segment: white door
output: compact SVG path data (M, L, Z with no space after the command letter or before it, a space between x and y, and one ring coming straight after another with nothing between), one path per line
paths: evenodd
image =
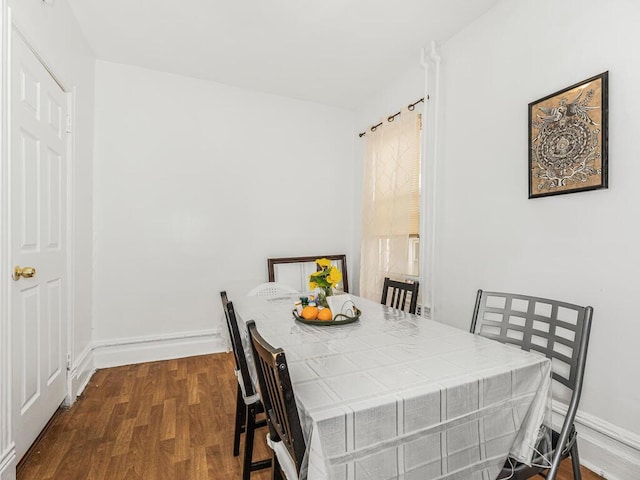
M12 279L11 303L13 416L17 459L22 457L64 399L66 394L67 310L67 234L66 202L67 188L67 96L21 37L14 30L11 53L10 136L10 257L14 266L35 268L35 273L26 269L21 276Z

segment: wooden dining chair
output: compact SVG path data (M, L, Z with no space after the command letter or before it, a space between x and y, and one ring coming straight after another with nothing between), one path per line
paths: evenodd
M381 300L381 304L390 306L396 309L405 310L408 298L409 302L409 307L408 312L412 314L416 314L418 296L419 282L405 282L393 280L385 276Z
M349 293L349 289L346 254L340 254L336 255L321 255L305 256L291 257L269 258L267 260L268 278L270 282L278 282L278 266L298 264L302 267L311 264L311 268L315 268L315 260L322 258L326 258L334 262L342 274L342 278L340 289L345 293ZM304 281L302 282L303 288L307 285L307 279L305 275Z
M220 293L234 356L236 368L236 375L238 380L233 449L233 456L239 456L241 433L245 434L242 476L243 480L249 480L251 472L271 467L272 463L270 459L253 462L253 447L256 429L268 425L265 419L257 420L257 415L264 412L264 407L259 395L256 391L251 378L234 308L233 303L229 301L226 291Z
M258 332L254 320L247 322L260 389L262 393L270 432L268 438L268 444L273 450L273 478L277 480L283 480L282 470L287 480L298 480L306 448L285 353L281 348L273 348Z
M584 307L559 301L524 295L478 290L470 331L479 335L505 343L514 345L526 351L534 351L544 354L552 361L552 379L567 388L571 394L570 402L560 432L551 431L551 445L543 444L536 446L539 453L534 459L531 467L509 458L497 479L523 480L538 475L544 476L543 472L548 469L547 480L555 480L560 462L566 458L571 457L574 480L581 480L581 476L576 432L574 422L581 393L593 312L591 305Z

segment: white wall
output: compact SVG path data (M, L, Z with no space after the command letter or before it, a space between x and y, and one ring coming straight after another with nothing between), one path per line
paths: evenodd
M506 0L441 46L442 66L440 101L437 212L434 283L436 319L468 330L477 288L519 292L593 305L595 312L584 388L578 418L582 459L589 467L611 479L640 478L640 386L635 380L640 359L636 345L640 330L635 299L639 293L640 227L640 192L633 183L640 173L639 146L633 141L640 122L633 109L638 103L637 79L640 75L639 29L640 3L622 0L608 2L573 0ZM527 103L607 70L610 74L609 189L527 200ZM370 99L356 114L359 129L392 111L417 94L425 73L417 66L399 76L397 82ZM361 161L361 153L356 146L356 167Z
M96 137L94 183L95 220L94 293L94 337L97 346L112 347L127 341L154 341L184 335L207 335L223 329L219 290L228 289L231 299L267 279L266 258L277 256L346 253L350 264L353 232L353 117L351 112L175 75L99 61L96 68ZM111 357L104 360L110 364L128 360Z
M11 331L10 320L10 313L7 307L9 296L8 276L3 274L0 278L0 480L15 480L16 474L16 462L12 426L12 376L11 361L12 357L10 335ZM0 3L0 53L3 59L0 80L0 211L0 243L3 247L0 251L0 271L5 272L10 271L11 260L7 246L9 237L8 218L8 185L8 136L8 74L8 34L9 26L7 1L3 0Z
M637 344L640 334L637 299L640 289L640 223L640 189L636 186L640 173L640 147L636 141L640 123L635 107L639 104L640 53L639 2L624 0L506 0L443 45L441 172L434 286L436 290L435 317L439 320L468 329L477 288L504 290L592 305L595 310L581 409L585 423L597 424L637 449L627 454L637 463L640 444L640 385L637 381L640 356ZM610 170L609 189L527 200L527 107L528 103L608 69L609 73L610 130L609 137ZM636 464L633 477L613 472L606 478L638 478L640 467Z
M92 369L89 357L91 334L92 197L93 111L94 58L66 1L57 0L54 5L48 5L40 0L8 0L2 3L8 5L12 20L56 76L75 97L74 128L74 152L72 157L73 193L76 205L71 217L74 227L72 260L75 279L71 291L70 353L72 362L70 384L73 396L88 378ZM7 431L3 424L0 457L0 478L15 478L15 461L5 456L7 449L6 437ZM7 16L3 15L3 28L10 29ZM6 386L9 379L2 378ZM7 61L3 55L3 64ZM2 350L7 351L3 343Z

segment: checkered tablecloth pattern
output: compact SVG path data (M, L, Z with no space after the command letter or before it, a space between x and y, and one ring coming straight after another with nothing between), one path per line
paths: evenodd
M239 297L234 303L242 321L255 320L258 330L267 341L285 350L308 448L306 463L301 478L347 480L425 479L495 480L509 452L524 462L530 461L542 422L550 424L551 364L545 357L519 350L440 323L392 309L358 297L353 297L362 314L359 321L346 325L321 327L302 324L292 317L294 297Z

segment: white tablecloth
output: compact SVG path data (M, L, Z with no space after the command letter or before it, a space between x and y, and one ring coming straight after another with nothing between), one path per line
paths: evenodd
M241 320L255 320L259 332L270 343L285 350L307 444L307 453L302 478L347 480L426 479L494 480L509 452L529 463L542 423L550 424L550 361L544 357L495 342L443 324L395 310L358 297L353 298L363 313L359 321L347 325L322 327L306 325L295 321L291 313L296 296L275 298L247 297L233 299Z

